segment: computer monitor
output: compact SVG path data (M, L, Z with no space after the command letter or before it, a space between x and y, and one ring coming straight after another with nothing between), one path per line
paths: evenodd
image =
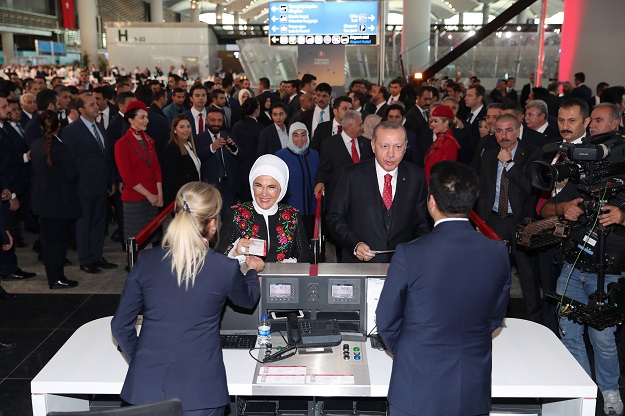
M222 312L221 325L220 330L221 334L256 334L259 320L258 309L258 303L251 309L242 308L233 304L229 299L226 303Z

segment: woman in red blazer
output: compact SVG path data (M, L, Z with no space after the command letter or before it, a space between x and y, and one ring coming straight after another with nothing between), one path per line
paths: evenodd
M153 140L145 133L148 123L148 112L144 103L138 100L130 103L127 108L124 117L130 124L129 130L115 143L115 158L123 184L122 196L124 223L124 238L134 237L152 221L159 214L159 208L163 206L162 175Z
M429 181L429 175L431 167L438 162L445 160L449 160L456 161L458 157L458 152L461 147L457 140L454 137L451 128L451 123L455 117L451 108L445 105L440 105L434 108L429 118L429 126L436 138L426 154L424 168L426 176L426 181Z

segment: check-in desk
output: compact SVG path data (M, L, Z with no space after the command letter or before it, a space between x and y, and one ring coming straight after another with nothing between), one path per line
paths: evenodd
M492 398L540 399L543 416L564 415L594 416L595 412L597 386L549 329L532 322L516 319L506 319L504 327L498 329L493 335ZM330 377L315 377L318 365L325 360L336 360L336 354L341 352L341 345L335 353L304 356L297 355L286 360L268 364L259 364L251 358L247 349L223 350L229 391L232 396L261 396L362 397L386 398L393 360L388 352L374 349L369 342L362 342L362 362L341 367L361 370L368 375L349 378L350 370ZM105 317L88 323L79 328L51 360L31 382L33 416L44 416L48 411L89 410L89 394L120 394L128 366L111 335L110 325L111 317ZM353 265L327 265L319 265L318 275L340 279L344 276L362 276L366 287L368 283L378 289L380 277L385 275L387 265L358 265L356 275ZM300 376L281 384L275 381L267 383L258 378L266 366L279 367L293 366L300 367L288 372ZM306 275L298 264L286 265L269 265L261 277ZM367 304L372 303L368 293L361 293ZM325 292L331 296L332 290L327 287ZM370 311L364 310L365 316L371 316ZM338 293L341 297L346 292L341 289ZM306 287L302 293L310 294Z

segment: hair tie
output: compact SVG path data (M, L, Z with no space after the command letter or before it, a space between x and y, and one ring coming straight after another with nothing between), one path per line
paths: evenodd
M183 200L184 210L188 213L190 214L191 212L190 208L189 207L189 206L186 201Z

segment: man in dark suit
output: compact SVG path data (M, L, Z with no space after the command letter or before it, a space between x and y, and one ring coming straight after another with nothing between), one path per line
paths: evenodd
M21 119L22 128L26 129L27 124L28 124L36 113L37 109L37 105L36 98L35 94L29 93L25 93L20 96L20 104L22 116Z
M109 99L108 86L100 86L93 89L93 94L95 98L98 105L99 110L99 114L96 120L101 126L105 130L107 129L111 121L116 115L109 105Z
M238 144L223 130L223 114L219 109L211 107L207 111L207 130L197 136L195 142L198 151L198 155L202 162L201 167L202 176L206 182L214 185L221 193L223 200L223 207L228 208L236 203L239 184L239 176L238 172L240 157L238 147L235 151L231 150Z
M591 120L589 126L589 132L591 136L593 136L604 133L618 131L621 115L620 109L616 105L609 103L600 103L594 107L590 116Z
M318 125L326 121L332 120L334 116L329 106L331 99L332 89L330 85L326 83L321 83L316 87L315 96L316 104L313 109L303 112L300 121L305 124L310 134L308 135L312 138Z
M393 253L384 253L376 254L376 251L393 251L399 243L405 243L429 232L429 219L426 206L427 188L424 171L416 166L402 161L407 145L405 130L400 124L389 122L381 122L374 130L371 145L375 158L344 168L340 174L327 217L328 226L333 236L344 249L343 260L350 262L389 262Z
M77 98L76 104L81 117L63 130L61 137L62 141L68 146L75 155L79 178L78 183L78 191L82 215L76 220L76 235L78 255L81 270L91 274L100 272L102 268L106 269L118 267L103 258L103 250L105 234L106 208L107 197L114 193L110 168L110 144L106 143L105 132L96 121L99 114L99 109L95 97L90 93L84 93Z
M525 106L530 94L532 90L535 86L535 72L534 74L533 72L529 74L529 83L524 85L521 91L520 97L519 101L522 106Z
M468 88L464 98L467 109L467 116L464 122L466 132L470 137L473 145L472 148L477 149L480 138L479 131L479 121L486 116L487 110L484 100L486 91L482 85L474 84Z
M69 124L68 113L68 107L72 99L71 94L69 88L63 85L58 85L52 89L57 93L59 99L58 104L58 115L61 125L61 129L65 127Z
M299 97L299 102L300 110L294 114L291 118L288 119L288 125L292 124L296 122L301 122L303 117L305 113L310 111L315 108L315 104L314 99L312 94L306 93L302 93ZM312 124L312 115L310 118Z
M303 94L299 89L299 80L295 79L286 81L286 95L288 102L286 103L287 119L289 119L300 110L299 96ZM273 106L273 99L272 104Z
M364 104L366 99L365 94L359 91L350 91L348 96L352 101L352 109L360 112L363 120L365 120L370 113L364 109Z
M399 245L390 265L376 311L376 320L379 334L394 357L388 396L391 416L420 415L476 415L489 413L491 398L492 334L501 324L505 315L511 283L510 269L505 246L476 232L467 219L478 194L478 179L471 169L456 162L442 161L432 167L429 185L428 210L436 224L430 234L408 243Z
M272 105L276 103L280 102L280 98L278 94L270 90L270 80L264 76L259 79L259 87L260 95L264 95L269 97ZM259 102L262 106L263 101L259 98ZM299 91L299 80L297 84ZM299 100L297 105L299 106Z
M261 156L265 154L274 154L285 147L288 142L288 130L285 124L286 118L286 109L284 103L278 102L271 106L270 112L273 123L263 129L258 138L258 148L257 155Z
M310 144L311 148L318 151L321 149L322 142L331 136L338 134L342 131L342 120L345 112L352 109L352 103L348 96L340 96L335 99L332 106L332 113L334 117L331 120L318 124L317 128Z
M383 118L385 117L388 107L387 101L388 101L390 97L390 93L386 87L381 85L373 84L370 89L371 95L370 101L372 104L371 112Z
M588 102L592 95L592 91L589 87L584 84L585 80L585 75L582 71L574 74L574 80L575 88L572 89L571 96L573 98L579 98Z
M211 104L207 106L212 108L216 108L222 111L223 116L223 130L230 132L233 126L232 119L232 110L226 105L227 101L225 92L220 89L214 89L211 93L209 100L211 100Z
M433 94L431 88L426 86L420 88L417 92L416 101L416 105L406 112L406 119L405 128L413 132L418 137L422 131L428 128L429 118L429 108L433 98Z
M423 161L425 152L421 153L417 142L417 138L414 132L406 130L407 141L405 153L402 160L414 164L423 168ZM404 105L401 101L390 105L387 112L386 121L394 122L403 126L405 123L405 109Z
M0 251L4 252L10 250L13 246L13 242L12 237L5 224L3 217L2 210L0 210ZM5 340L0 340L0 351L12 349L16 347L15 343ZM0 286L0 299L4 299L11 296ZM0 188L4 188L1 185L0 183ZM1 177L1 171L0 174Z
M20 199L23 199L26 189L22 178L16 175L24 172L18 165L23 163L23 157L15 147L14 138L9 137L7 127L10 120L10 111L7 99L0 96L0 187L2 191L2 214L7 230L14 236L19 226L17 212L21 206ZM34 277L36 273L25 272L19 268L14 246L0 251L0 279L16 279L21 280ZM18 187L15 190L11 186Z
M511 243L512 253L515 259L528 318L541 324L543 320L539 276L535 260L516 244L517 227L526 217L533 218L539 194L531 184L530 164L542 158L542 151L523 140L519 141L520 123L516 117L510 114L501 114L495 124L495 135L498 146L497 148L485 151L481 159L480 178L480 198L478 202L478 214L501 238Z
M526 105L524 118L528 132L530 129L537 132L544 136L544 141L543 145L547 143L552 143L558 141L560 137L557 125L550 124L547 119L548 115L548 108L546 103L541 100L531 100Z
M166 118L167 118L163 111L166 104L166 92L163 90L158 90L153 92L153 100L150 106L149 105L150 110ZM169 125L169 120L168 123Z

